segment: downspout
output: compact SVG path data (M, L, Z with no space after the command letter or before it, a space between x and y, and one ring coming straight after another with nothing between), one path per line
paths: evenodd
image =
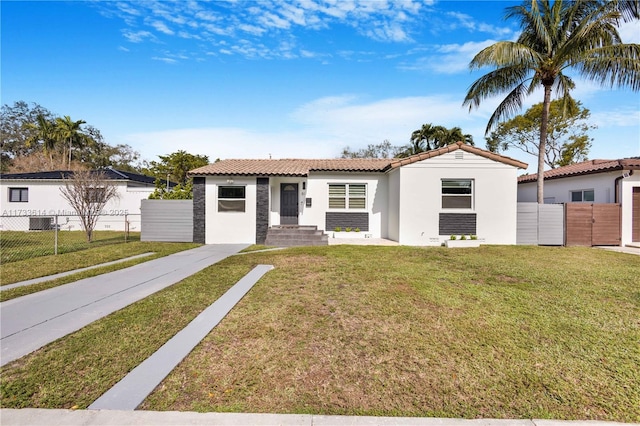
M627 171L627 176L625 176L625 172L623 169L623 173L622 175L615 178L614 183L614 203L619 203L621 202L620 185L620 181L624 178L633 175L634 171L632 170L631 169L628 173Z

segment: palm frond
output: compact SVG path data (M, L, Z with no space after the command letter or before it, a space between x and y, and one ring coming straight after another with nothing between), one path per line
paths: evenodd
M500 121L511 117L521 110L524 99L529 92L530 88L530 85L524 84L527 82L522 82L513 89L498 106L490 118L485 131L485 135L487 135L497 126Z
M589 80L593 80L606 87L614 87L629 88L635 91L640 90L640 44L620 44L622 45L605 46L597 49L593 49L589 58L573 65L579 73Z
M481 77L473 83L470 87L463 103L463 106L469 106L469 110L476 108L480 105L481 101L488 97L494 96L498 94L508 92L513 90L513 88L521 84L526 80L530 78L533 72L530 68L521 66L510 66L497 69L490 72Z

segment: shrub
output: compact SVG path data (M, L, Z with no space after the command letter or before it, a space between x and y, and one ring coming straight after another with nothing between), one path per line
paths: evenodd
M461 235L461 239L460 237L461 240L465 240L468 238L464 235Z
M350 227L346 227L348 228L345 228L346 233L347 232L351 232L352 228Z
M356 232L360 232L360 228L355 228L354 232L355 231Z
M450 240L455 240L458 238L454 235L451 235L450 238Z
M334 232L341 232L342 230L342 228L338 226L334 228Z

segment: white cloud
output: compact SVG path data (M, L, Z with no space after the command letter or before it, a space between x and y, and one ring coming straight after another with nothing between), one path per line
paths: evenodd
M633 43L640 44L640 21L634 19L634 21L622 23L618 28L621 38L624 43Z
M496 42L495 40L487 40L479 42L469 42L462 44L451 44L434 46L431 54L427 56L422 56L411 63L407 62L402 63L398 68L411 71L433 71L442 74L451 74L468 71L469 69L469 64L475 55L485 48Z
M615 110L603 111L591 114L591 121L599 127L597 128L616 127L638 127L640 124L640 111L628 109ZM640 141L638 141L639 145Z
M152 57L153 60L164 62L168 64L173 64L177 63L177 60L173 58L165 57Z
M132 31L127 30L123 31L124 37L129 41L135 43L140 43L147 39L155 39L154 35L148 31L143 30L134 32Z
M410 133L426 122L451 127L457 126L474 136L477 146L484 147L483 137L487 119L498 101L485 102L481 109L470 114L461 105L462 95L447 95L383 99L367 102L361 100L355 95L340 95L320 98L300 106L282 120L288 130L281 132L247 128L193 128L131 134L124 137L123 141L130 144L140 151L144 158L153 159L157 156L175 151L176 141L182 141L189 146L190 152L208 155L212 161L218 158L268 158L270 154L275 158L333 158L339 155L343 147L348 146L357 149L388 139L394 145L408 144Z
M175 32L170 29L169 29L167 25L163 22L159 21L154 21L149 24L158 31L164 34L169 35L173 35L174 33Z

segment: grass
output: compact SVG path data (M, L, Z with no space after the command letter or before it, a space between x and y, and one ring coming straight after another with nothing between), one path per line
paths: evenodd
M1 369L0 395L3 407L38 407L55 408L86 407L187 323L257 263L276 265L257 285L147 399L140 409L456 417L592 419L634 422L640 421L640 291L636 280L640 273L640 257L583 248L495 247L459 250L437 248L329 246L254 253L230 258L148 298L91 325Z
M0 231L0 260L3 264L42 256L53 255L55 251L55 231ZM68 253L100 246L125 242L125 233L121 231L94 231L92 243L86 242L86 234L82 231L69 231L59 230L58 235L58 254ZM127 236L127 241L140 241L140 233L131 233Z
M5 285L17 282L56 274L125 258L144 253L154 253L149 256L120 263L113 265L101 267L37 284L0 291L0 302L81 279L117 270L198 246L198 244L188 243L166 243L133 241L135 242L97 246L81 251L62 254L45 256L3 264L0 276L0 285Z

